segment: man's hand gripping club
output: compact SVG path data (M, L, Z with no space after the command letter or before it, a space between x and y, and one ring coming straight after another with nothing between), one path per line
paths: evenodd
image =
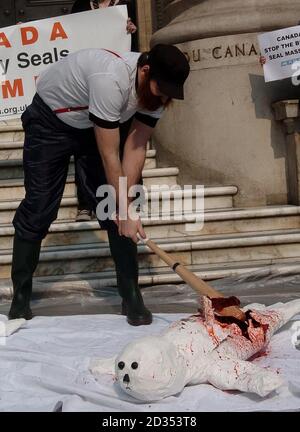
M142 225L142 223L139 217L132 219L129 214L126 220L120 220L118 215L116 213L115 220L114 218L116 225L117 223L119 235L122 235L130 238L136 243L140 242L139 241L139 236L143 238L144 239L146 239L146 234Z
M116 203L118 208L126 209L126 214L119 218L117 215L114 219L118 226L119 234L131 238L136 244L139 240L137 234L143 238L147 238L140 219L136 212L133 212L129 205L130 201L128 195L128 190L124 193L120 193L119 186L119 177L127 177L127 185L128 189L139 181L145 161L147 144L153 130L152 128L134 119L125 144L122 164L119 155L119 147L120 143L119 128L111 129L104 129L95 125L95 134L99 151L102 159L108 183L113 186L116 193Z

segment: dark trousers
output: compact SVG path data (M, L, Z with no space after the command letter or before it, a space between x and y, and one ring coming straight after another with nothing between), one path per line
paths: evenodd
M74 156L74 169L76 190L78 203L78 210L92 210L90 202L88 201L86 197L85 190L81 188L80 177L80 173L81 159L79 155L75 155L77 156Z
M20 238L30 241L38 241L45 237L52 222L56 219L63 193L67 177L70 158L73 154L77 161L76 179L90 209L95 210L99 201L96 197L96 191L99 186L107 183L102 161L98 151L93 128L81 130L70 127L61 121L42 100L36 93L31 105L26 110L22 116L22 120L25 136L23 158L24 176L26 195L16 212L13 222L16 232ZM131 121L121 126L120 158L121 157ZM115 223L109 219L105 221L98 221L103 229L115 229Z

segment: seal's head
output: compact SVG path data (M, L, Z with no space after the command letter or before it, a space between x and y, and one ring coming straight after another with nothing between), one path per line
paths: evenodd
M128 344L123 350L117 358L115 366L117 379L122 389L127 393L138 400L150 402L159 400L168 396L173 395L181 391L185 385L185 369L183 365L183 361L174 344L164 338L151 336L149 337L144 337Z

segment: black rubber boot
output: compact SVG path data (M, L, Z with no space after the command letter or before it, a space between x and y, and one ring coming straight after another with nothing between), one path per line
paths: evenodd
M31 242L21 239L16 233L14 237L13 254L11 276L13 284L13 298L10 310L8 315L9 319L24 318L29 321L33 316L30 306L30 302L32 293L32 277L38 263L41 245L41 241Z
M130 239L123 236L119 236L117 229L112 230L108 230L108 234L111 253L115 263L118 287L118 291L123 300L122 301L122 314L127 316L127 322L131 325L135 326L144 325L148 325L152 323L152 314L145 306L143 300L138 284L138 270L137 245Z

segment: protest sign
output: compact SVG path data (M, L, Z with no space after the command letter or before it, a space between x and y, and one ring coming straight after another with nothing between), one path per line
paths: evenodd
M258 39L261 51L261 55L266 58L266 63L264 66L265 81L268 82L288 78L296 78L300 72L300 26L296 26L262 34L258 36Z
M126 33L127 15L127 6L117 6L116 7L101 9L29 22L0 29L0 120L6 120L20 117L22 113L30 103L35 93L35 82L40 72L70 53L85 48L104 48L121 52L130 51L131 36Z

